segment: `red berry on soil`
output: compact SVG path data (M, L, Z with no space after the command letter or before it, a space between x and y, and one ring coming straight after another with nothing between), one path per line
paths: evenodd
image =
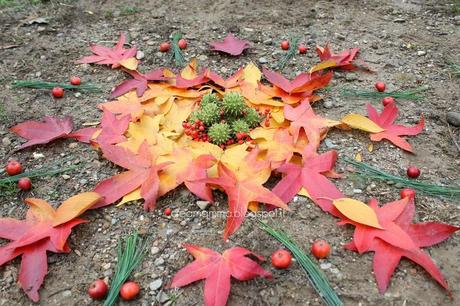
M70 78L70 84L73 85L79 85L81 84L81 80L80 77L76 76L74 76Z
M384 99L383 97L382 104L385 106L395 103L395 99L392 97L385 97Z
M127 281L129 282L124 283L120 289L120 296L125 300L131 300L135 298L139 293L140 291L140 287L137 283L132 281Z
M30 190L32 186L31 181L28 177L24 177L20 179L19 180L17 185L19 189L24 191L29 190Z
M410 178L417 178L419 177L421 172L420 169L414 166L411 166L407 168L407 176Z
M273 266L278 269L285 269L289 267L292 261L292 256L290 252L286 250L282 249L280 249L274 252L273 252L270 258Z
M178 42L178 45L180 49L186 49L187 45L187 41L186 40L182 38L182 40L181 38Z
M305 45L301 44L298 46L298 50L300 54L306 54L307 50L307 47Z
M385 91L385 83L384 83L380 81L379 81L375 83L375 88L378 90L376 91L383 92Z
M409 188L405 188L400 191L400 195L401 199L405 198L406 197L413 198L411 199L415 198L416 193L415 190Z
M56 98L62 98L64 95L64 89L60 87L54 87L52 90L52 95Z
M280 45L281 49L286 50L288 50L290 46L290 44L288 40L283 40Z
M330 245L324 240L317 240L312 244L311 251L314 256L318 259L322 259L327 257L329 255L330 251Z
M99 279L90 284L90 285L87 292L90 297L94 299L101 299L106 296L106 295L108 291L108 287L107 284L101 279Z
M159 48L160 52L168 52L170 49L170 44L168 42L164 42L160 44Z
M166 216L170 216L172 211L170 208L166 208L164 211L164 213Z
M15 160L10 160L5 167L5 171L6 171L8 175L16 175L22 172L22 166L19 162Z

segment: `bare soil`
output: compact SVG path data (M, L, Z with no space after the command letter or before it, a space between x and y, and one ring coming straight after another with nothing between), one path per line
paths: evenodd
M74 194L92 189L97 182L120 171L87 145L61 141L16 152L22 140L8 132L8 127L29 119L38 119L45 115L72 115L77 127L100 118L96 105L106 100L111 88L127 77L121 72L99 66L75 65L74 61L88 54L88 42L113 45L120 32L127 32L130 41L146 54L140 67L146 71L161 66L171 66L169 56L158 52L158 45L176 31L184 33L189 45L185 53L187 60L197 56L201 64L227 76L244 64L266 60L269 67L274 66L283 54L278 43L290 34L300 34L310 50L306 56L297 55L283 71L291 78L317 61L313 46L330 42L335 51L351 47L361 47L361 58L376 70L376 74L336 72L330 95L314 109L321 115L337 119L353 111L364 113L366 100L341 98L338 90L342 86L372 89L375 80L384 80L390 90L428 85L427 99L419 102L397 101L401 111L400 123L415 124L422 112L426 118L426 131L410 140L417 154L407 154L385 142L376 144L374 152L368 153L369 138L364 133L333 130L327 135L341 156L352 157L360 151L365 162L402 175L410 163L422 168L423 180L460 185L460 159L447 130L444 113L451 110L460 111L459 80L451 78L447 60L459 61L459 1L361 1L252 1L232 0L210 1L112 1L48 1L2 0L0 4L0 78L1 124L0 165L13 158L18 159L29 169L68 158L67 164L80 165L67 180L60 176L34 181L34 189L28 193L2 192L0 199L0 215L22 218L25 213L24 197L40 197L56 205ZM139 204L93 211L84 214L90 223L78 226L70 238L71 254L49 254L49 271L41 291L41 305L99 305L86 295L87 285L96 278L112 278L115 266L117 239L134 230L154 235L152 250L133 277L143 288L140 297L131 305L158 305L159 290L150 290L149 283L160 278L164 286L176 272L192 259L179 245L188 242L221 251L235 245L243 246L267 257L280 245L258 228L250 217L227 244L221 238L226 219L205 217L196 203L197 198L180 187L159 200L157 212L146 214ZM307 252L311 242L319 238L327 239L333 247L331 257L320 262L323 270L346 305L455 305L460 297L460 275L458 265L460 254L460 235L428 250L448 281L455 300L450 299L422 268L406 260L400 264L385 295L379 295L372 272L372 253L360 256L342 248L352 237L352 228L336 226L334 218L324 213L308 200L300 197L291 204L292 212L274 218ZM272 270L275 278L233 283L228 305L320 305L321 301L298 266L294 265L288 270ZM80 75L84 81L99 84L105 92L77 95L68 91L64 99L54 100L48 91L11 88L12 80L41 79L51 81L67 81L71 75ZM459 225L459 201L421 196L417 197L417 221L431 220ZM398 188L379 182L374 183L347 178L335 182L342 191L363 201L376 196L382 204L399 197ZM19 260L0 268L0 305L32 305L17 283ZM233 58L208 51L207 42L224 37L228 31L253 42L253 46L244 56ZM203 282L176 291L164 290L170 305L202 305ZM224 212L226 199L218 194L219 204L211 210ZM161 212L166 206L174 210L171 218L164 217ZM46 18L47 24L30 22L39 17ZM35 159L32 153L42 153L44 158ZM338 169L344 171L345 165L339 161ZM453 135L460 138L459 128Z

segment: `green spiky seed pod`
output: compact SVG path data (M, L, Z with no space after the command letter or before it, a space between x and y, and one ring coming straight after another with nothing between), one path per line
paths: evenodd
M259 114L255 109L251 108L248 107L245 111L246 112L246 116L244 118L245 122L249 125L250 128L254 128L258 126L262 120L262 119Z
M236 120L231 124L232 132L235 134L243 132L249 133L249 126L244 120L240 119L238 120Z
M209 136L211 140L211 142L217 145L224 144L230 137L230 129L227 123L215 123L209 128L208 133Z
M223 108L226 115L233 116L241 116L246 108L246 105L244 99L239 93L234 92L230 92L226 94L225 95L223 99Z
M188 119L188 122L192 124L195 123L196 120L199 119L200 114L199 116L200 111L199 110L195 110L195 111L191 113Z
M198 119L202 121L206 126L209 126L219 121L220 119L220 109L218 105L213 103L209 103L201 107L201 109L198 113L197 115Z
M201 107L204 107L209 104L214 104L218 105L220 102L220 101L216 94L211 93L203 96L201 102Z

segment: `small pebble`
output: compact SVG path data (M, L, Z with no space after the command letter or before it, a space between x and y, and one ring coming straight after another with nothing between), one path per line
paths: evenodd
M138 50L136 54L136 58L139 60L144 58L145 55L144 52L143 52L139 50Z
M323 104L326 109L330 109L333 108L333 104L332 101L327 100L327 102L326 100Z
M162 279L157 279L153 281L149 284L149 289L154 291L160 288L161 288L161 287L163 283Z
M154 255L158 253L159 253L160 249L157 247L155 246L151 248L151 254Z
M356 194L360 194L364 192L360 189L353 189L353 193Z
M66 174L62 175L62 177L65 181L66 180L70 179L70 176Z
M421 50L417 52L418 57L419 56L423 56L426 55L426 51Z
M73 95L77 98L81 97L82 94L79 92L77 92Z
M154 263L155 266L160 266L164 264L164 259L161 257L160 257L156 259Z
M2 144L5 146L9 146L11 144L11 140L7 137L4 137L2 140Z
M447 122L452 125L456 127L460 127L460 113L456 112L448 112L447 115Z
M199 200L197 201L196 202L197 206L202 210L203 210L207 209L210 205L210 202L208 201Z
M320 266L321 269L326 270L330 268L331 268L332 264L330 263L321 263Z
M259 63L263 64L268 63L268 61L265 57L261 57L258 59Z

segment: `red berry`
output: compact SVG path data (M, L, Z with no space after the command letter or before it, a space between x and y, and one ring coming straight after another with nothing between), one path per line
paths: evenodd
M169 207L164 210L164 214L167 216L170 216L172 211Z
M195 124L199 124L198 125L202 122L198 119L196 119L195 122Z
M274 267L278 269L285 269L289 267L292 261L292 256L290 252L286 250L282 249L280 249L274 252L273 252L270 258L273 266Z
M108 287L106 283L101 279L99 279L90 284L90 285L87 291L89 296L94 299L101 299L106 296L106 295L108 291Z
M410 178L417 178L419 177L421 172L420 169L414 166L411 166L407 168L407 176Z
M168 42L164 42L160 44L159 48L160 52L168 52L170 49L170 44Z
M29 190L30 190L32 186L30 178L26 177L20 178L17 185L19 189L24 191Z
M286 50L288 50L290 46L290 44L288 40L283 40L280 45L281 49Z
M383 97L382 104L385 106L395 103L395 99L392 97L385 97L384 99Z
M186 122L182 122L182 127L186 128L187 127L187 123Z
M198 138L198 131L194 131L193 133L192 131L192 137L194 138Z
M56 98L62 98L64 95L64 89L60 87L54 87L52 90L52 95Z
M242 137L242 134L241 133L237 133L236 136L236 137L239 141Z
M72 76L70 79L70 84L73 85L79 85L81 84L81 80L80 77L76 76Z
M400 191L400 195L401 199L406 198L404 197L409 197L411 199L415 199L416 192L415 191L415 190L409 188L405 188Z
M200 131L204 131L205 129L205 128L202 124L199 128Z
M243 131L242 133L241 131L241 136L244 137L248 136L247 135L247 133Z
M181 38L178 42L178 45L180 49L185 49L187 46L187 42L186 40L182 38L182 40Z
M298 46L298 50L300 54L306 54L307 50L307 47L305 45L301 44Z
M385 91L385 83L384 83L380 81L379 81L375 83L375 88L378 90L376 91L383 92Z
M324 240L317 240L312 244L311 251L314 256L318 259L322 259L327 257L329 255L330 251L330 245Z
M245 142L243 140L239 140L238 143L239 144L243 144Z
M16 175L22 172L22 166L19 162L15 160L10 160L5 167L5 171L6 171L8 175L13 176L11 175Z
M270 125L270 123L267 119L264 123L266 127L269 127Z
M139 293L140 291L140 287L137 283L132 281L127 281L129 282L124 283L120 289L120 296L125 300L131 300L135 298Z
M265 115L266 114L270 113L270 108L269 110L268 108L264 110Z

